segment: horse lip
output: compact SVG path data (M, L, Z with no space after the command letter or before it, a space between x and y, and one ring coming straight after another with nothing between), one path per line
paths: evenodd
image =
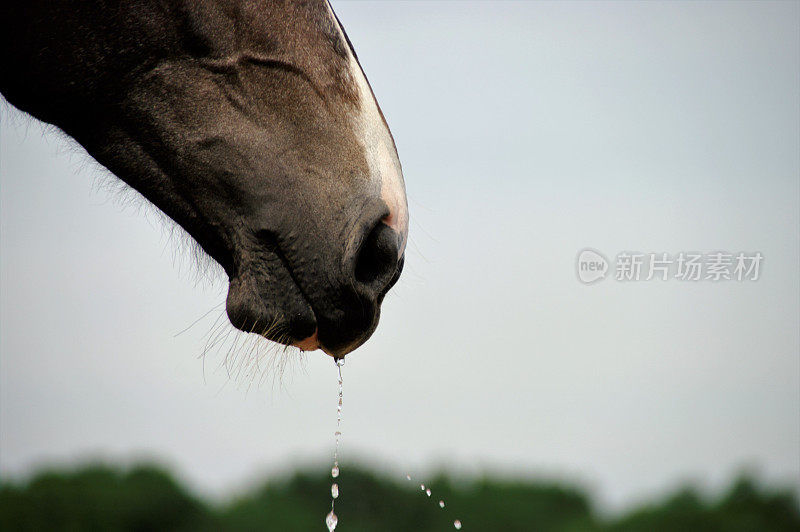
M318 338L318 326L312 335L302 340L293 342L292 345L299 348L303 351L313 351L321 348ZM312 311L313 313L313 306Z
M286 261L284 256L280 252L281 263L282 267L286 269L289 274L290 280L296 287L303 301L307 306L314 318L316 326L312 335L303 339L292 341L291 345L297 347L303 351L314 351L321 348L324 350L318 338L319 326L319 319L316 310L303 289L299 281L295 276L290 264Z
M309 298L306 294L289 261L281 249L277 244L269 250L279 259L282 268L284 268L288 274L290 280L295 286L301 298L311 312L317 325L312 335L302 339L292 341L290 345L298 348L304 351L315 351L319 349L335 359L343 358L343 355L330 350L323 345L319 339L319 319L317 311Z
M343 359L346 353L344 354L334 352L325 347L318 339L318 327L314 333L314 334L302 340L293 342L291 345L298 348L303 352L321 350L326 354L336 360Z
M277 258L281 268L285 271L288 276L288 280L293 284L303 302L307 307L314 319L315 327L313 334L305 338L299 339L292 338L290 345L297 347L303 351L313 351L321 347L318 338L319 325L317 312L310 299L305 292L289 260L281 246L280 239L277 233L271 230L265 229L257 232L256 235L266 250Z

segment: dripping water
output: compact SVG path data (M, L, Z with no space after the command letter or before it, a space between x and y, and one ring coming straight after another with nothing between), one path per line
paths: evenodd
M333 466L331 470L331 478L336 479L340 473L338 459L338 455L341 432L343 384L341 368L344 363L344 359L335 359L338 375L338 390L337 421L335 435L335 445L333 459ZM329 532L333 532L338 524L338 518L335 512L335 502L339 495L339 486L335 481L331 486L331 510L327 515L325 521Z
M341 428L343 396L343 382L341 369L344 364L344 359L336 359L335 363L337 367L338 379L338 390L337 419L335 435L335 444L333 458L333 465L331 469L331 478L338 479L340 472L338 459L341 433ZM331 507L330 512L326 515L325 522L329 532L334 532L338 524L338 517L335 512L335 502L339 496L339 488L338 483L332 481L331 488ZM421 491L425 493L429 499L432 495L432 490L424 484L419 484ZM460 530L462 526L460 519L455 519L452 524L456 530ZM441 498L437 503L441 509L445 509L445 502ZM412 481L411 475L407 473L406 477L408 481Z
M419 484L420 490L426 494L426 496L430 498L432 494L432 490L423 483ZM462 527L462 522L458 519L453 520L453 525L456 530L460 530ZM444 509L445 507L445 502L442 498L438 502L439 508ZM412 481L412 478L410 474L406 474L406 478L408 481Z

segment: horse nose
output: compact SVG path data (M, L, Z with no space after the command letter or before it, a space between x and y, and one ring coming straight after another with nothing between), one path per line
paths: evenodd
M375 330L380 316L380 309L384 296L399 278L403 265L403 235L388 225L389 216L385 204L380 204L368 209L361 215L353 228L343 258L342 276L335 280L339 284L332 289L336 296L334 306L326 308L317 308L319 346L327 353L337 358L342 357L365 342Z
M401 236L382 219L368 231L357 251L354 264L354 273L355 281L372 296L378 298L383 296L396 279L401 262L400 256Z

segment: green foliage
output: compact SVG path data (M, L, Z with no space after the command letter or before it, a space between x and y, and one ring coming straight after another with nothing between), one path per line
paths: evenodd
M4 483L0 489L0 530L115 530L124 531L171 530L192 530L208 520L210 516L205 504L191 495L166 472L151 466L136 467L124 473L106 466L90 466L74 472L59 472L53 471L41 473L25 486L20 487Z
M654 532L683 530L739 532L759 531L800 531L800 511L793 492L762 489L749 477L741 478L716 500L706 500L689 487L612 521L598 518L585 491L578 487L555 483L512 481L487 478L460 484L442 475L430 481L435 494L429 500L416 483L397 482L350 464L337 480L342 494L335 507L343 530L350 532L453 530L452 521L458 516L464 523L464 531ZM324 515L330 510L330 479L326 469L303 471L268 482L218 509L193 496L164 470L153 466L140 466L126 471L106 466L90 466L74 471L50 471L41 473L25 484L0 484L0 530L104 530L137 531L163 530L224 531L295 531L324 530ZM447 502L444 511L436 504L440 498Z
M615 532L635 532L648 530L653 532L681 530L699 530L711 532L792 531L800 531L800 520L796 498L788 491L764 491L759 489L752 479L742 476L719 501L705 504L696 492L688 489L682 490L662 503L643 508L622 519L609 529Z

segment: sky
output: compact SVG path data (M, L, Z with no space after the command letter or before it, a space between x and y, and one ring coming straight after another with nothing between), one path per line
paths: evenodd
M800 3L748 3L334 2L395 137L407 184L411 221L405 273L384 303L381 324L371 340L346 358L341 460L365 460L396 475L428 476L441 467L465 476L485 472L571 480L594 490L607 510L623 509L689 480L713 492L742 470L756 471L764 480L800 487ZM157 214L125 193L74 143L5 104L0 114L0 474L24 477L43 465L73 463L97 457L126 462L150 456L171 465L200 492L221 497L257 478L330 459L336 420L336 367L321 353L273 355L275 369L261 380L235 374L246 353L224 366L235 335L200 355L224 318L225 280L197 278L191 259ZM757 281L616 280L615 265L619 253L721 253L762 254ZM608 277L587 286L576 276L576 256L587 247L601 252L610 263Z

